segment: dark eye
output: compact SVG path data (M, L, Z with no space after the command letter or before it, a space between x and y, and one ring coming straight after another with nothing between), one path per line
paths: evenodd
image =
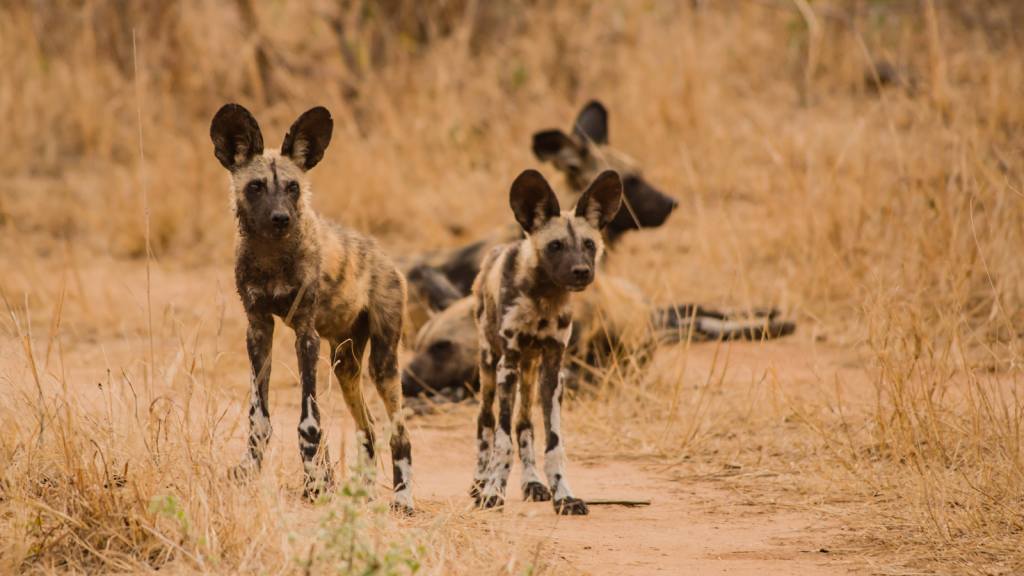
M550 252L555 252L559 251L562 247L562 242L558 240L554 240L548 243L547 248Z
M595 242L591 239L590 240L589 238L584 240L584 245L587 250L593 250L597 247L596 246Z
M299 183L293 182L289 185L289 192L295 194L299 192L300 188L298 184Z
M255 181L248 184L248 191L251 192L258 192L260 191L262 187L261 183Z

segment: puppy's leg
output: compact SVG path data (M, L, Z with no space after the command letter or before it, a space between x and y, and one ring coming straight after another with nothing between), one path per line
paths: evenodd
M497 357L491 350L485 339L482 339L479 361L480 371L480 412L478 418L477 449L478 451L477 462L470 494L476 501L478 506L481 502L481 497L486 483L488 466L491 458L495 432L495 420L493 412L493 404L495 396Z
M402 320L400 315L396 315L385 323L372 323L370 359L370 375L383 402L392 427L390 442L393 466L393 507L401 512L410 513L415 509L411 493L413 474L411 459L411 443L402 412L402 395L398 364Z
M249 411L249 420L250 426L246 451L240 463L228 472L235 480L242 481L250 479L259 473L267 444L271 436L272 428L269 416L268 393L274 324L273 317L269 314L260 314L248 312L247 348L251 372L251 387Z
M528 362L524 360L521 372L521 377L519 389L520 407L517 415L516 428L517 440L522 468L521 485L524 501L550 501L552 497L550 490L544 484L537 470L536 461L536 452L534 444L534 433L531 415L537 372L537 364L532 360Z
M540 370L540 389L547 443L544 466L545 472L553 494L553 502L556 513L567 515L584 515L588 513L588 508L582 500L574 497L567 481L565 469L565 454L563 449L561 423L560 419L562 399L564 388L564 380L560 372L565 347L553 345L545 349Z
M312 317L295 322L296 336L295 344L301 383L301 417L298 429L298 440L305 476L305 497L314 498L323 493L333 484L333 477L328 450L326 446L321 449L322 432L320 425L320 415L316 395L316 378L320 347L320 338L314 327Z
M494 447L486 474L486 482L481 499L481 505L485 508L503 506L505 498L505 490L512 460L513 448L511 433L512 412L519 380L521 355L518 345L518 335L514 333L510 336L505 338L503 354L496 372L496 387L499 410L497 428L495 432Z

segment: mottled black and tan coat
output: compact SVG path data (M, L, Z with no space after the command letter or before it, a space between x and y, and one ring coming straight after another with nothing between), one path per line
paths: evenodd
M574 211L560 212L558 200L545 179L535 170L526 170L512 184L510 202L514 215L526 234L526 239L494 249L484 260L472 289L477 299L476 315L480 341L481 410L478 421L478 461L472 491L478 505L492 507L502 505L513 455L512 413L518 391L521 405L516 420L516 440L522 465L522 487L525 500L545 501L553 499L556 511L565 514L587 514L585 502L573 496L566 477L561 420L561 407L564 384L561 374L563 355L571 334L572 314L571 294L586 289L593 281L603 246L601 231L621 207L622 182L612 170L599 175L581 197ZM534 391L537 387L544 417L545 467L546 487L537 469L531 413ZM496 397L499 406L496 423L492 407Z
M328 487L332 480L325 447L321 449L320 416L316 399L316 377L322 337L330 344L330 360L358 429L364 434L367 455L374 461L374 422L363 399L360 375L364 350L369 342L369 375L383 401L392 426L391 446L394 470L394 504L411 510L411 444L403 419L398 364L406 290L405 278L375 241L322 218L310 206L310 188L305 174L321 160L332 136L333 122L327 109L320 107L307 111L292 126L279 150L264 149L262 134L254 117L238 104L227 104L213 118L211 133L217 159L231 172L231 203L237 223L236 282L248 321L247 346L251 369L250 429L247 450L240 464L231 470L234 477L244 480L259 472L271 429L268 406L268 390L275 315L295 331L302 394L299 446L306 477L306 494L315 495Z

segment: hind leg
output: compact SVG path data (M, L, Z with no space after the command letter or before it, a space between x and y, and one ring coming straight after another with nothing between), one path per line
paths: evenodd
M534 433L531 415L537 371L535 362L523 363L522 374L520 384L520 404L517 416L516 428L517 440L522 468L521 485L524 501L550 501L552 497L550 490L543 482L538 472L536 462L536 452L534 442Z
M513 333L504 337L502 356L496 371L496 397L498 404L498 425L494 435L494 447L486 473L486 482L480 498L480 505L485 508L504 506L507 482L513 458L513 445L511 436L512 414L521 371L520 367L521 353L518 346L518 334Z
M411 459L411 443L402 412L402 393L399 375L398 358L402 326L401 316L397 316L384 323L372 323L371 334L370 367L370 375L383 402L392 428L390 442L393 466L393 507L405 513L411 513L414 509L411 493L413 474Z
M367 462L360 462L360 465L374 465L374 421L365 403L360 379L362 358L368 339L368 325L365 316L360 316L346 334L331 341L331 352L332 365L344 398L355 423L356 429L363 434L363 447Z
M486 473L491 457L494 440L495 422L493 408L496 386L497 357L492 352L486 342L482 341L479 360L480 388L480 412L478 418L477 447L477 465L475 469L470 494L476 501L478 506L481 502L481 497L487 478Z

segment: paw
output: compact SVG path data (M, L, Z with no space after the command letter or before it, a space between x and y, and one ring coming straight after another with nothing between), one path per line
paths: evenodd
M480 498L483 493L485 482L484 480L474 480L469 491L469 495L477 501L477 505L479 505Z
M228 477L239 484L245 484L257 477L260 471L259 466L249 463L243 463L235 466L231 466L228 470Z
M334 486L333 473L328 469L317 479L309 475L306 476L303 497L315 502L321 496L326 494Z
M523 495L524 501L531 502L537 502L550 501L552 498L552 493L547 487L539 482L529 482L523 486Z
M584 501L580 499L572 497L567 497L560 500L554 501L554 507L556 514L567 515L587 515L589 510Z
M476 505L484 509L500 508L504 506L504 496L495 494L497 495L483 496L478 497L476 501Z
M413 516L415 513L415 508L411 500L412 499L399 501L397 500L390 502L390 509L398 514L409 517Z

